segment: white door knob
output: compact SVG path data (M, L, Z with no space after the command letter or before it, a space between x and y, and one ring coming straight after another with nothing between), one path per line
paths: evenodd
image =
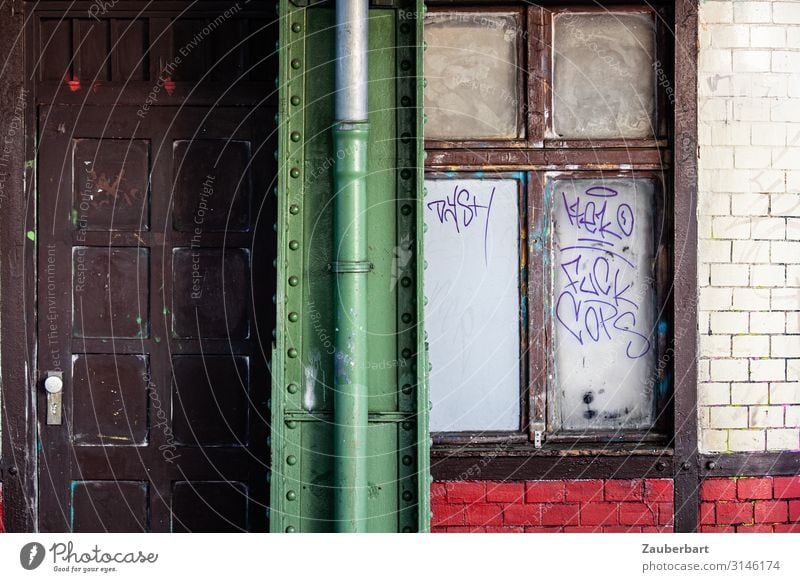
M47 392L55 394L56 393L60 393L63 389L63 380L56 376L50 376L45 379L44 386Z

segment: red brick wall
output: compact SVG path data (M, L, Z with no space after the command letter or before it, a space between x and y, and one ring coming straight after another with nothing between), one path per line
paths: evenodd
M481 481L449 481L432 483L431 498L433 516L431 530L436 532L668 532L673 530L673 485L670 479L596 480L505 482Z
M700 515L701 531L714 532L800 532L800 476L792 477L752 477L708 479L702 483L700 491Z

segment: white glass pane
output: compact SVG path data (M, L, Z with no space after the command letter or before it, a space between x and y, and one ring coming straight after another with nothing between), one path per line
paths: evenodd
M518 181L511 180L442 179L426 181L425 216L426 231L424 237L426 267L424 281L427 303L425 307L425 324L429 342L431 411L430 426L432 431L485 430L514 430L519 428L520 414L519 354L520 322Z
M428 119L424 129L426 139L489 139L518 137L517 40L519 27L516 13L466 12L443 13L437 12L426 14L424 36L427 46L424 56L425 77L427 81L424 97L425 113Z
M654 250L653 217L655 187L651 179L557 180L551 184L554 256L552 265L554 286L552 299L554 334L555 386L562 427L566 429L610 428L645 428L652 424L655 363L654 336L655 312L653 265Z
M554 131L557 137L595 139L652 137L655 99L654 60L654 21L650 14L564 13L555 17L553 49L554 73L553 89Z

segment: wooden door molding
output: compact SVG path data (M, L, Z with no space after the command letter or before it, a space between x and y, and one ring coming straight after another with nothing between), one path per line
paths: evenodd
M30 532L36 530L35 447L35 428L31 381L33 371L35 332L35 262L34 183L35 171L33 165L25 160L33 160L33 135L29 128L35 127L32 86L24 73L25 49L22 42L25 14L22 2L13 1L14 10L4 9L0 18L0 54L4 55L2 69L4 91L0 92L0 116L6 123L3 127L3 155L0 173L4 177L0 194L0 333L2 380L0 384L0 418L2 422L2 460L0 464L0 477L2 481L5 530L9 532Z

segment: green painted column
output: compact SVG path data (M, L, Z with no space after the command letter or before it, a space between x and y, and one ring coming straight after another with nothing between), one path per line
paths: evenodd
M401 0L397 7L370 8L368 127L364 149L347 143L336 120L334 70L335 40L334 12L326 5L303 6L280 0L280 46L278 184L277 332L272 357L272 405L270 525L273 532L328 532L337 530L335 457L339 448L335 425L366 423L366 438L354 447L365 452L355 471L367 470L364 496L344 496L343 503L358 503L365 513L359 527L368 532L426 532L429 522L429 446L422 280L422 181L423 175L421 66L422 2ZM367 303L358 308L366 319L344 318L346 325L366 325L366 358L356 384L366 392L366 408L342 423L336 420L337 387L336 334L347 331L337 323L337 310L343 290L338 280L347 278L366 288ZM347 175L364 167L369 169L354 199L366 218L360 251L335 244L338 229L354 228L345 220L338 220L335 208L338 190L348 182ZM350 273L343 270L360 270L368 259L369 272Z

